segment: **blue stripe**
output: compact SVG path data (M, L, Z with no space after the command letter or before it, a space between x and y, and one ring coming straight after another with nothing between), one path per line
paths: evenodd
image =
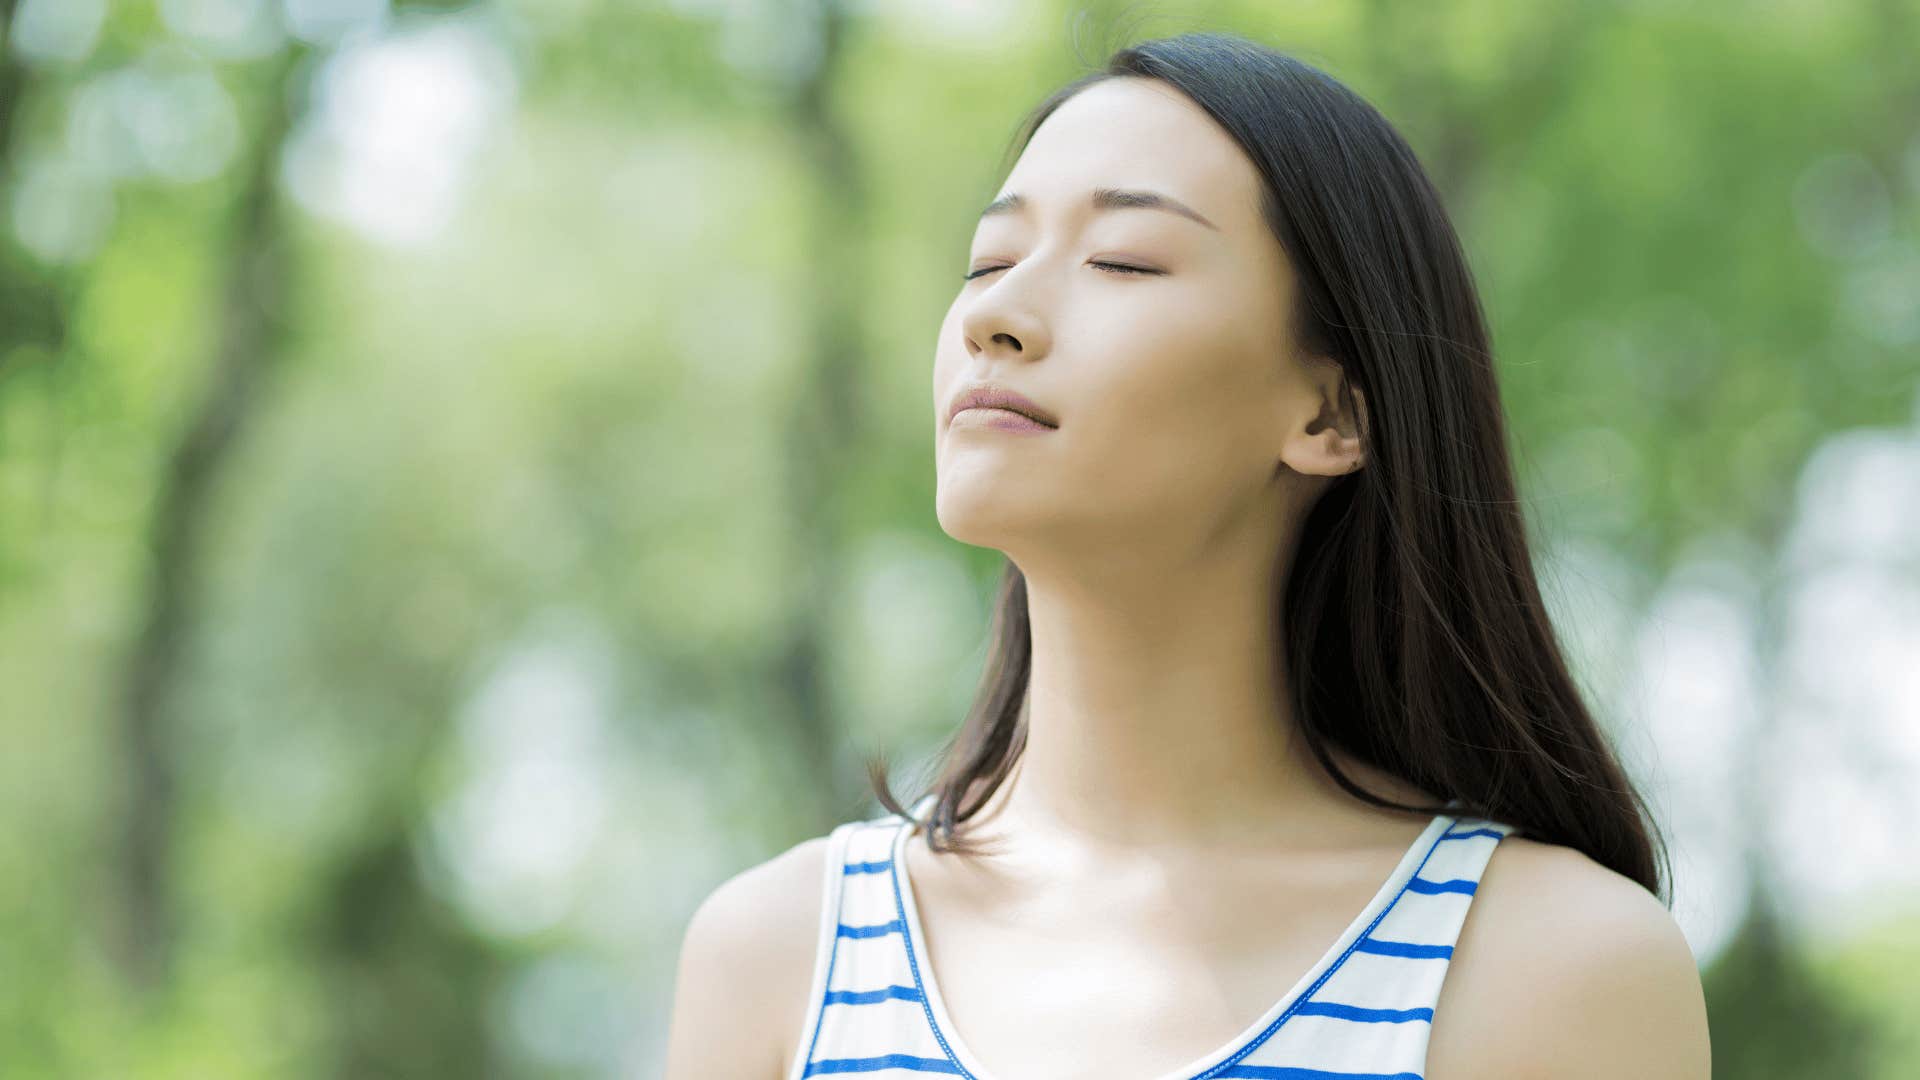
M1243 1076L1249 1080L1424 1080L1418 1072L1328 1072L1323 1068L1295 1068L1273 1065L1236 1065L1225 1072L1213 1072L1212 1076Z
M1389 956L1408 958L1451 958L1454 946L1380 940L1364 936L1356 944L1357 951Z
M1395 1023L1416 1020L1423 1020L1431 1022L1433 1010L1427 1007L1403 1009L1366 1008L1330 1002L1306 1002L1296 1012L1301 1015L1317 1015L1367 1023Z
M869 925L852 925L841 923L837 925L837 936L849 938L872 938L903 931L904 923L897 919L889 922Z
M1477 883L1472 879L1455 879L1438 882L1420 878L1416 876L1407 883L1409 889L1414 892L1429 895L1448 893L1458 893L1470 895L1475 893Z
M884 860L860 862L844 864L842 871L846 874L875 873L884 872L891 868L891 859Z
M1442 836L1442 840L1455 839L1463 839L1477 837L1489 837L1497 839L1503 838L1504 834L1498 830L1490 828L1476 828L1471 830L1456 832L1450 832Z
M854 1005L875 1003L890 999L913 1001L921 1000L921 994L913 987L898 985L893 985L884 988L866 991L829 991L824 998L826 1004L838 1003Z
M1404 1072L1391 1074L1338 1072L1295 1067L1247 1066L1241 1065L1211 1075L1219 1077L1244 1078L1251 1080L1424 1080L1420 1073Z
M889 1069L902 1069L915 1071L952 1074L960 1071L957 1066L946 1060L901 1054L891 1054L878 1057L860 1058L825 1059L809 1063L802 1076L826 1073L868 1072Z

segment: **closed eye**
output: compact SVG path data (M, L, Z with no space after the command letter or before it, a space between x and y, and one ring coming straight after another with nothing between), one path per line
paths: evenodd
M1108 262L1091 261L1087 264L1100 268L1105 272L1118 275L1156 275L1164 272L1152 269ZM962 280L969 281L994 271L1008 268L1003 266L989 266L966 274Z

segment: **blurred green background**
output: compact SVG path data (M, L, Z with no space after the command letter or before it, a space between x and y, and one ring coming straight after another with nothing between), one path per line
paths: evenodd
M996 554L952 542L932 517L933 340L1019 115L1121 43L1199 29L1231 30L1295 52L1366 94L1406 133L1445 191L1486 295L1544 580L1585 684L1660 811L1674 851L1675 905L1708 984L1717 1077L1900 1077L1920 1067L1920 393L1920 5L1913 1L1072 3L1005 0L493 0L0 0L0 983L0 1076L13 1077L654 1077L661 1067L677 946L692 908L721 880L841 821L876 813L860 763L885 752L909 785L963 715L980 669Z

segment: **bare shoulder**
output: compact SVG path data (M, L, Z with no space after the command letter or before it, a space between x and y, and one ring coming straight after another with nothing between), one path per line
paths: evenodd
M1711 1069L1706 1007L1697 961L1667 907L1636 882L1567 847L1511 835L1501 841L1484 872L1459 937L1435 1008L1425 1075L1430 1080L1456 1080L1492 1076L1522 1080L1560 1080L1628 1076L1657 1080L1709 1080Z
M679 955L666 1057L665 1080L783 1080L803 1024L817 941L828 836L810 838L722 882L701 902L689 920Z

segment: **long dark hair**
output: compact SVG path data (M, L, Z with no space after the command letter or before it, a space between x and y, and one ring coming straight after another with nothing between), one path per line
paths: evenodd
M1535 840L1576 848L1670 903L1656 861L1657 827L1575 685L1542 599L1514 477L1485 316L1466 259L1437 192L1408 144L1367 101L1322 70L1259 43L1220 32L1197 32L1121 47L1103 67L1055 91L1020 124L1010 151L1015 157L1053 110L1087 86L1112 78L1157 78L1183 92L1236 140L1263 178L1262 215L1288 255L1299 282L1297 337L1301 348L1336 360L1367 401L1362 432L1367 466L1333 481L1306 518L1280 604L1295 713L1306 745L1339 786L1370 805L1431 815L1442 812L1507 822ZM1025 577L1009 559L999 585L988 660L973 709L942 751L925 828L933 850L977 853L976 841L956 831L1009 775L1026 743L1025 699L1032 658ZM1453 803L1450 807L1408 807L1365 791L1335 766L1326 744ZM880 804L903 817L915 817L890 791L885 760L875 755L866 766Z

